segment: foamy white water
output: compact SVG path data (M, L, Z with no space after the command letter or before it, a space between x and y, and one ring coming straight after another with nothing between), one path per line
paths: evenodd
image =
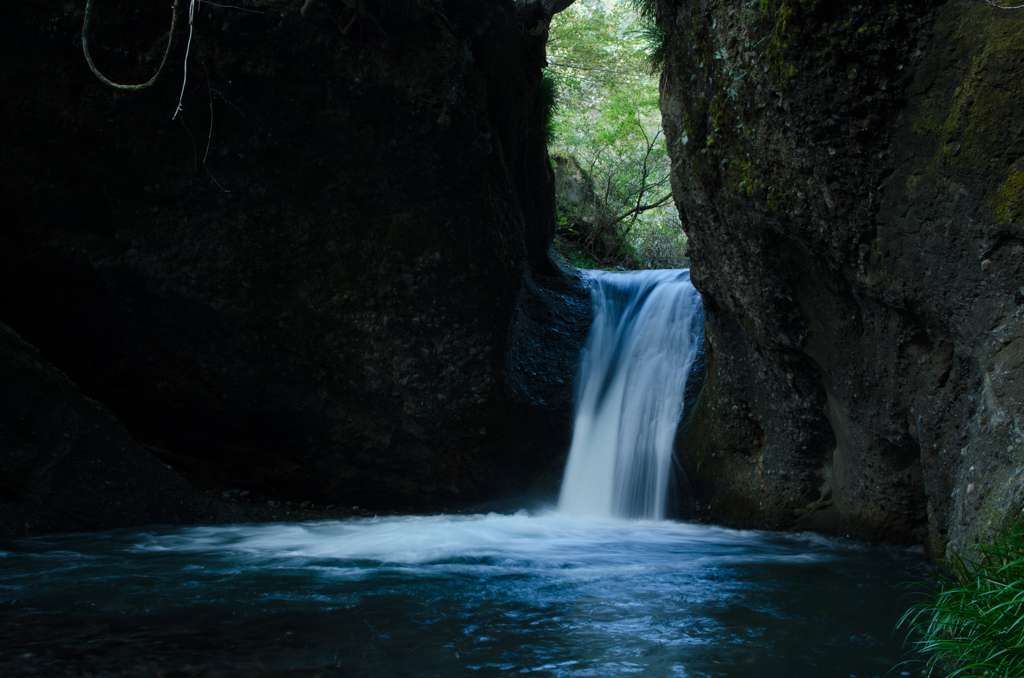
M409 516L290 524L219 526L182 528L168 534L147 535L129 548L136 552L230 553L232 559L328 559L344 562L371 562L376 566L404 565L442 567L455 561L460 565L479 561L492 570L501 568L553 570L566 574L579 568L591 572L671 567L680 568L750 562L821 562L832 558L831 550L805 550L812 544L832 549L843 548L839 543L809 534L781 539L767 532L735 530L712 526L665 521L639 521L577 517L555 512L533 516L522 510L515 514ZM793 544L793 548L779 548L781 543ZM844 548L860 549L864 547L850 544Z
M665 516L666 500L672 476L673 442L682 411L686 381L702 340L703 318L700 295L691 284L688 270L590 274L594 320L581 359L577 378L574 432L559 501L559 510L576 515L660 519Z
M552 678L687 677L774 678L809 676L872 678L883 675L901 659L900 640L891 629L905 608L893 587L902 580L919 577L920 556L811 535L743 531L666 521L635 521L521 513L516 515L416 516L301 523L164 528L44 537L0 543L0 674L75 676L199 675L228 678L278 675L347 678L360 675L393 678L499 677L526 674Z
M907 607L892 591L898 582L920 577L921 555L810 535L744 531L661 520L671 473L672 445L689 371L701 339L700 300L685 271L594 275L595 323L580 365L575 433L559 511L545 514L412 516L297 523L154 528L0 541L0 674L134 677L140 675L381 677L400 678L501 677L526 674L555 678L683 677L782 678L800 676L879 677L896 664L902 651L891 627Z

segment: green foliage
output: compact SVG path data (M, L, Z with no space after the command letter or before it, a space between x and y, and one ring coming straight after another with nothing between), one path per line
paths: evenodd
M967 675L990 676L994 678L1021 678L1024 674L1024 524L1003 534L992 544L975 546L971 557L955 557L950 564L951 572L936 585L928 587L928 597L905 614L900 624L906 623L921 636L912 645L925 655L928 675L947 674L951 678Z
M558 101L558 82L547 73L541 79L535 103L540 112L546 136L546 143L551 146L556 136L555 117Z
M639 19L639 35L645 46L644 49L652 74L659 73L664 68L667 58L669 34L657 24L656 17L657 0L630 0L632 6Z
M758 0L758 5L760 12L771 24L771 29L765 49L768 63L773 75L783 87L796 75L795 65L784 62L789 48L789 28L788 24L794 13L794 4L800 4L805 0Z
M732 159L725 167L723 178L725 184L733 193L742 193L750 197L757 194L763 179L753 162L749 160Z
M651 22L644 25L640 30L640 34L646 44L645 50L652 73L658 73L664 69L667 60L669 33L654 23Z
M604 263L630 268L676 266L686 262L683 253L685 238L671 201L669 178L670 167L658 110L658 83L649 70L652 54L664 54L664 37L653 25L653 3L637 0L632 4L621 1L610 8L578 2L555 17L549 32L549 74L558 85L559 106L554 117L552 151L570 166L577 189L572 200L561 196L559 206L563 216L574 224L573 232L562 232L583 250ZM658 43L653 49L649 43L652 38Z
M554 245L557 252L561 255L573 266L577 268L588 269L596 269L601 267L600 263L596 258L569 246L560 239L555 238Z
M643 20L653 22L655 18L658 4L658 0L630 0L634 11Z
M992 204L992 213L997 223L1006 224L1024 222L1024 172L1012 167L1007 177L997 189Z

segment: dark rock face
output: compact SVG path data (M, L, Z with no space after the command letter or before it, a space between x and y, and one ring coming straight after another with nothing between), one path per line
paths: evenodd
M83 396L72 383L10 329L0 323L0 536L6 537L47 532L110 528L150 523L185 523L221 521L238 518L231 509L200 494L135 442L121 424L103 405Z
M2 26L0 188L6 207L0 238L0 317L74 380L83 392L113 409L137 441L169 463L218 485L249 488L269 496L376 506L428 507L522 493L569 440L573 364L590 319L584 285L548 258L554 229L553 182L544 135L548 112L539 93L544 54L544 7L500 1L447 0L443 3L380 3L359 15L340 2L253 2L238 10L206 6L196 20L182 113L175 119L186 40L179 34L168 69L154 88L127 94L104 87L87 69L80 47L81 9L25 3ZM163 50L166 15L124 12L98 1L91 44L97 65L115 82L148 80ZM541 345L545 356L528 358Z
M661 106L674 163L674 191L688 232L694 284L704 293L709 369L705 387L684 432L686 462L697 481L703 511L712 517L741 524L807 528L959 549L1019 515L1024 507L1024 376L1024 181L1024 12L996 11L977 1L840 3L774 0L756 5L730 0L661 0L658 21L670 34Z

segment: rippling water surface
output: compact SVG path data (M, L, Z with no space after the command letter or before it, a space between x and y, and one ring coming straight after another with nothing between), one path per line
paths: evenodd
M595 521L558 515L528 516L517 515L429 516L281 524L180 528L36 538L0 544L0 675L22 672L39 675L292 676L665 676L836 677L885 675L901 658L900 638L891 629L908 602L899 582L921 576L922 558L914 551L876 549L812 535L742 531L672 522Z

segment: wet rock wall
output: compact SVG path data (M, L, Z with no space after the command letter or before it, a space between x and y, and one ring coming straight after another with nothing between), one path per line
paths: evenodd
M685 462L697 483L703 515L734 524L817 530L926 545L936 553L961 548L1020 518L1024 503L1020 345L1024 347L1024 186L1019 182L1024 154L1023 12L995 10L980 1L834 3L804 1L659 0L657 19L668 38L661 105L674 166L674 192L690 241L693 281L705 296L708 367L705 386L681 437Z
M35 2L18 5L1 27L0 189L6 208L0 236L0 317L90 397L111 408L137 442L182 473L216 488L244 487L271 497L331 503L428 509L524 493L568 443L572 374L588 321L587 293L572 273L551 262L548 249L554 232L553 183L544 136L549 111L541 85L547 8L539 4L464 1L349 4L268 0L227 8L202 4L190 43L183 29L175 35L168 67L155 86L135 93L108 89L88 70L80 48L84 3ZM97 66L115 82L143 82L154 72L166 44L169 13L161 2L137 7L97 0L90 41Z

